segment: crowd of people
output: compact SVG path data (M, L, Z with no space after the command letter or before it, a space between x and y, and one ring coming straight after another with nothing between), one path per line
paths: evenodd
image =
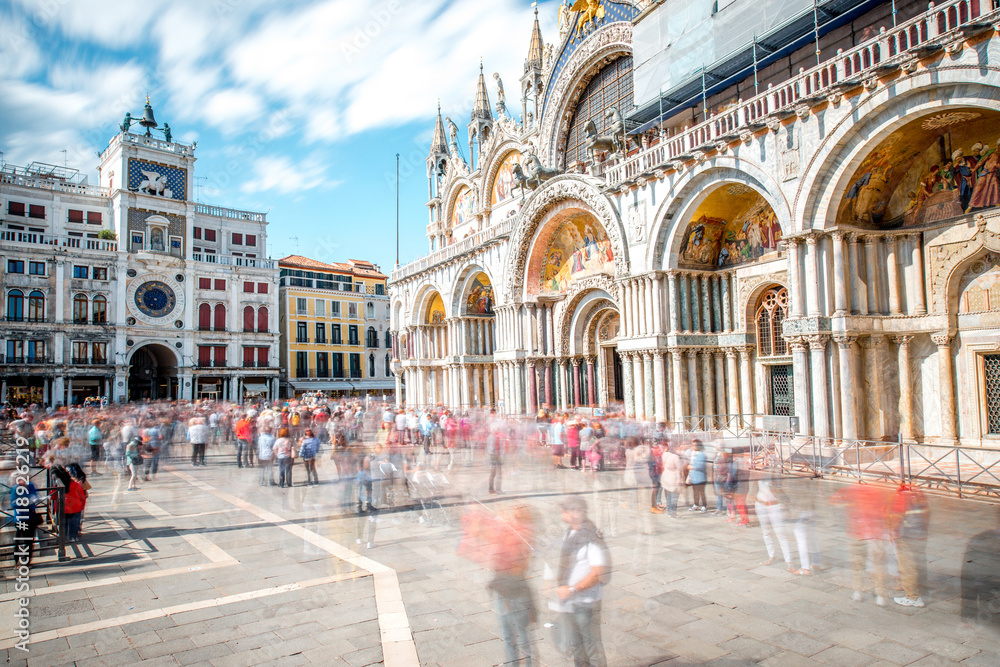
M582 475L609 480L615 502L639 519L638 529L649 533L650 522L670 521L684 514L716 516L738 529L759 528L768 565L778 560L795 576L811 576L824 565L816 531L816 492L764 468L743 449L615 415L601 416L541 411L532 418L508 418L486 410L456 412L442 407L404 408L360 402L310 399L263 403L146 403L53 410L5 408L0 414L0 430L26 452L32 464L48 473L42 485L37 477L14 476L9 505L27 506L33 520L18 533L32 533L41 523L47 492L61 487L64 501L62 530L69 541L80 539L91 480L102 475L114 475L113 502L157 478L161 460L168 457L177 465L257 468L256 483L281 489L337 484L342 511L358 514L357 542L374 548L375 515L383 509L411 506L426 517L429 488L438 494L448 486L447 476L457 465L481 482L489 494L502 495L505 468L530 460L558 476ZM904 485L894 491L878 485L847 485L830 499L845 509L856 600L871 599L884 606L890 599L886 562L897 563L904 595L893 598L900 606L923 607L926 588L925 545L929 523L929 505L920 490ZM566 650L582 656L577 664L600 664L599 616L600 588L610 568L609 554L581 498L572 495L562 508L567 529L557 574L558 610L565 614ZM526 626L534 617L534 603L523 582L535 532L527 506L517 506L502 523L466 516L466 540L472 539L496 575L493 585L503 612L501 622L509 657L526 658Z

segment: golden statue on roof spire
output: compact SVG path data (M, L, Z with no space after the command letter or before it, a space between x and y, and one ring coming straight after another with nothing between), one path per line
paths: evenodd
M599 0L575 0L570 9L573 11L581 12L577 24L578 32L583 33L588 23L593 24L601 20L605 17L605 9Z

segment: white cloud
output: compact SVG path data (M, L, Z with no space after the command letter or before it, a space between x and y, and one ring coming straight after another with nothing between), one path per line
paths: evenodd
M312 189L325 185L329 187L338 184L326 180L326 168L319 160L312 158L296 163L286 156L265 156L257 159L253 164L253 177L242 185L242 191L251 194L269 190L273 190L281 194L290 194Z

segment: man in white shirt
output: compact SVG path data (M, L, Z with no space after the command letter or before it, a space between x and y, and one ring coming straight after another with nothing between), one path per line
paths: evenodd
M567 649L572 653L575 667L606 667L607 663L600 633L601 627L600 612L602 592L601 580L609 566L605 545L595 526L587 517L587 503L581 496L570 496L561 504L562 520L569 526L563 537L556 590L558 596Z

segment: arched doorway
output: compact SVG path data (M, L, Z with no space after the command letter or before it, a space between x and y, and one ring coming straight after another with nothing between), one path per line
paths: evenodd
M129 365L129 386L128 397L130 401L149 400L176 400L178 395L177 365L176 356L169 348L158 344L150 344L138 348L132 355Z

